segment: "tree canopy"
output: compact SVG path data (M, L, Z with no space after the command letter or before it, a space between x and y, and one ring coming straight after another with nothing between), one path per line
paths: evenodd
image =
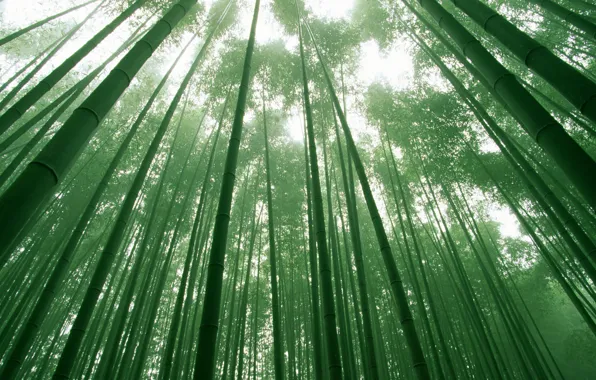
M344 0L106 0L32 1L0 0L0 367L0 379L561 379L596 379L596 96L596 5L584 0Z

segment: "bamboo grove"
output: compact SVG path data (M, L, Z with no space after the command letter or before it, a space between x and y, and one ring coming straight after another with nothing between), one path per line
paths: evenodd
M596 377L596 5L588 0L336 0L145 0L31 1L3 0L0 7L0 379L590 379Z

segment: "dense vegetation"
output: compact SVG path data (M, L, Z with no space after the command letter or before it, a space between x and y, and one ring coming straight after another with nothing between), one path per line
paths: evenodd
M151 0L31 1L3 0L0 9L0 379L514 379L596 379L596 5L589 0L355 0L351 1L283 0Z

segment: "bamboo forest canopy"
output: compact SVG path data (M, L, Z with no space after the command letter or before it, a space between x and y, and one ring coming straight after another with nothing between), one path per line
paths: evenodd
M421 379L596 379L596 4L591 0L37 0L2 0L0 8L0 379Z

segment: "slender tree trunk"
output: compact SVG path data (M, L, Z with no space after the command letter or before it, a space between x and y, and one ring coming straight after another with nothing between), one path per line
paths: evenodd
M19 232L42 204L46 201L64 177L72 164L93 134L105 116L128 86L131 80L151 55L154 49L160 45L173 27L181 20L196 0L182 0L171 8L129 52L64 124L45 147L3 194L0 198L0 225L6 226L0 231L0 256L9 255L8 249Z
M336 231L335 219L333 215L333 205L331 195L331 184L329 172L329 162L327 158L327 150L325 141L323 145L324 159L324 168L326 188L329 234L329 244L331 248L331 252L333 267L333 275L335 290L335 297L337 300L337 305L339 324L339 336L342 362L344 366L344 374L346 379L352 379L353 375L351 370L350 361L351 352L348 348L347 331L345 320L344 300L343 291L340 274L338 245Z
M331 270L331 263L328 251L324 219L323 203L319 172L313 122L305 60L301 24L299 24L300 50L302 69L303 93L305 110L310 164L312 176L313 205L319 263L319 271L321 283L321 296L322 300L325 332L325 344L328 360L329 375L331 379L342 379L342 367L336 323L335 307L334 303Z
M73 68L100 43L148 0L137 0L126 9L116 18L106 26L42 80L3 114L0 117L0 134L4 133L10 127L32 106L44 95L50 90ZM4 107L0 103L0 109Z
M134 205L138 197L151 165L160 146L175 111L191 79L202 60L206 48L204 44L187 73L171 103L158 130L155 135L131 186L124 200L116 222L100 258L83 302L74 323L54 376L56 379L69 377L73 362L80 345L89 320L107 276L111 268L113 260L118 251L121 244L124 230L129 220ZM176 135L180 129L176 128Z
M395 261L391 252L391 248L379 214L365 170L359 156L346 119L340 105L339 100L335 92L331 79L323 62L322 57L311 30L306 23L306 25L314 45L326 79L328 89L330 93L336 111L339 117L345 136L347 142L348 150L354 162L355 167L374 226L380 248L390 280L391 288L400 313L400 320L409 347L416 376L420 379L427 379L430 377L409 307L405 291Z
M23 149L14 157L12 161L5 169L0 176L0 187L5 185L10 177L27 156L56 122L78 98L91 83L101 72L105 67L130 45L134 40L135 32L126 42L101 65L77 84L67 91L59 99L64 98L64 95L70 94L51 117L47 120ZM30 123L26 123L25 125L6 139L2 144L8 143L9 144L17 138L34 124ZM38 119L37 116L32 119Z
M230 215L235 179L235 175L242 132L245 108L250 82L250 69L255 41L256 27L260 4L260 0L256 0L253 15L247 49L244 62L243 71L228 150L224 167L224 171L210 255L200 328L199 338L196 355L194 380L212 380L215 375L216 344L219 313L221 302L222 281Z
M322 342L319 288L319 284L316 245L316 240L314 232L314 223L312 209L312 187L310 167L308 156L308 148L306 124L304 126L304 144L305 180L307 209L308 256L309 257L310 275L311 315L312 319L311 323L313 332L313 350L314 376L316 380L320 380L324 378L323 370L324 362L323 344Z
M4 96L0 102L0 110L4 109L16 96L19 92L58 52L88 21L96 14L100 7L106 3L106 0L104 0L82 21L69 30L65 37L61 38L59 41L39 63L19 82L16 86L12 88L10 92ZM0 132L4 133L9 126L2 128L0 124Z
M258 347L257 343L258 339L258 322L259 308L259 304L260 276L260 271L261 263L260 257L262 250L261 231L259 231L259 257L257 267L257 273L256 280L257 284L255 292L255 302L254 321L252 329L253 339L253 355L252 364L253 380L256 380L257 376L257 367Z
M243 287L243 292L240 307L241 327L241 331L239 335L239 340L240 346L238 350L239 359L237 380L241 380L246 378L242 376L243 372L245 337L247 318L248 295L251 276L251 269L254 252L254 248L257 232L260 226L260 221L262 210L262 206L257 217L255 208L255 216L256 220L253 220L253 227L250 239L247 269ZM253 334L256 342L256 332L252 331ZM258 275L257 280L258 282Z
M485 171L491 178L497 188L508 204L520 223L532 239L541 254L551 269L551 272L557 280L574 305L578 312L582 317L592 332L596 335L596 322L588 312L583 304L571 287L557 266L551 255L546 247L538 237L535 231L522 214L519 207L514 202L511 198L498 183L484 165L481 159L472 151L474 155Z
M102 180L92 196L62 253L59 260L38 301L34 310L27 321L26 326L17 342L9 360L3 369L2 376L9 379L16 375L19 366L30 347L31 342L49 309L55 294L69 266L72 256L97 208L111 178L114 174L124 154L127 150L131 141L159 93L165 84L171 73L188 46L187 44L156 88L130 129L105 173Z
M4 151L20 137L32 128L50 112L57 107L72 94L77 90L84 88L90 84L92 80L96 78L107 65L110 62L114 59L126 49L135 41L137 36L150 20L148 17L131 35L116 52L111 55L108 60L86 77L73 86L59 97L12 133L0 144L0 152Z
M8 79L0 86L0 92L4 91L8 86L22 74L33 66L38 61L45 55L50 52L62 41L71 37L68 33L64 36L59 37L50 44L22 67L18 70Z
M49 22L68 14L95 2L100 0L91 0L75 6L53 15L46 18L30 25L15 32L1 39L0 40L0 46L1 46L35 29L48 23Z
M538 144L561 168L591 206L596 207L596 194L593 190L596 186L596 176L585 175L585 173L596 173L596 162L565 132L563 128L529 93L517 80L515 76L508 71L487 51L474 36L435 0L420 0L421 6L431 14L440 25L455 41L490 84L519 119L527 132Z
M484 4L477 0L451 0L455 5L464 12L487 32L504 44L515 56L532 70L542 77L561 93L565 98L591 120L596 123L596 84L576 70L529 36L517 28L503 17Z
M223 357L223 366L221 378L227 380L230 363L230 353L232 349L232 344L234 336L233 332L236 324L234 323L237 319L236 306L237 302L236 300L238 292L236 287L240 272L241 276L241 266L243 259L241 256L241 249L243 237L244 221L246 206L246 201L248 197L248 172L245 176L241 210L239 219L240 223L238 231L238 237L236 253L233 259L234 261L234 267L232 275L229 279L228 287L231 295L229 303L229 311L227 317L227 324L225 340L225 349ZM231 377L233 379L233 373Z
M346 170L338 125L335 123L335 133L341 167L343 184L347 207L348 219L356 269L362 314L362 328L364 339L361 343L361 351L367 353L363 357L363 363L365 379L378 379L379 375L377 363L376 346L373 335L371 313L370 315L368 282L364 265L360 232L360 227L358 211L356 205L355 190L350 158L348 153L347 163L348 167ZM353 292L355 295L355 288Z
M574 252L576 257L593 280L596 276L593 262L596 263L596 246L565 207L548 186L525 159L511 140L474 97L467 91L463 85L438 57L422 40L418 39L419 43L454 87L460 96L464 100L491 138L498 146L505 157L518 172L520 177L528 187L530 191L557 228L559 232ZM583 252L579 248L566 230L565 225L577 240Z
M276 249L273 207L271 177L271 172L267 126L265 99L265 93L263 87L262 98L263 126L264 130L265 148L265 157L267 196L267 205L269 244L270 283L271 284L272 306L273 336L274 362L275 376L276 380L284 380L284 346L282 338L280 306L278 283L277 279L278 273L276 261Z

